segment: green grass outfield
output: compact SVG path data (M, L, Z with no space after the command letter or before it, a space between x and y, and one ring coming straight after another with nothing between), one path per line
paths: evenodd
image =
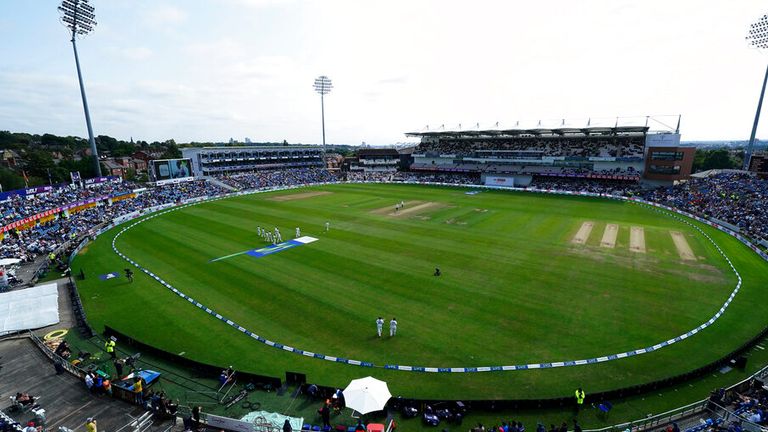
M713 245L690 226L636 204L607 200L486 190L470 197L465 189L399 185L337 185L219 200L168 213L136 226L118 238L117 248L185 293L263 337L309 351L383 364L447 367L509 365L584 359L646 347L682 334L711 318L730 294L737 280ZM83 268L89 277L78 285L90 322L98 331L106 324L141 341L204 362L280 377L287 371L307 373L309 382L342 387L350 379L371 374L387 381L396 396L469 399L557 397L569 394L579 385L592 392L639 384L689 371L729 353L763 328L768 301L766 264L757 255L724 233L703 227L727 253L744 279L743 287L724 315L713 325L689 339L648 354L592 365L524 371L436 374L364 368L308 358L260 344L181 299L139 271L132 285L123 278L100 282L96 275L124 269L128 264L112 252L111 242L118 229L105 233L74 260L73 273ZM256 234L256 226L279 228L288 239L296 226L320 241L257 259L245 254L210 264L209 260L265 245ZM669 232L683 232L698 261L681 262ZM398 336L376 338L374 320L378 316L398 318ZM399 200L434 203L420 211L395 217L388 215ZM647 253L629 252L631 226L644 228ZM599 246L606 223L620 225L615 249ZM571 240L585 220L595 224L587 245L572 245ZM327 194L292 200L276 200L272 197L316 191ZM440 278L431 275L436 265L444 272ZM330 233L322 233L325 221L332 223Z

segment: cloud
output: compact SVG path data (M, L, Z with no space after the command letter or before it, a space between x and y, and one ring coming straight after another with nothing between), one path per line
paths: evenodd
M130 47L122 50L122 55L126 58L130 60L137 61L145 60L151 57L154 53L151 49L144 47Z
M395 85L406 84L408 81L409 77L406 75L401 75L403 76L398 76L381 79L378 82L378 84L389 85Z
M253 7L259 8L263 7L267 7L278 6L294 2L294 0L219 0L224 2L238 6Z
M157 26L172 25L179 24L187 20L188 15L184 10L170 5L156 5L147 12L147 21Z

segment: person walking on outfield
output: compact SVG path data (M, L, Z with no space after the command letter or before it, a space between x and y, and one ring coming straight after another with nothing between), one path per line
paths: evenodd
M582 406L584 402L585 398L585 393L581 387L579 387L575 392L576 409L577 413L578 413Z
M327 222L325 224L325 232L328 233L330 228L330 224L331 223Z
M301 237L301 232L299 227L298 226L295 230L295 237L297 238Z
M397 322L394 316L390 322L390 336L392 337L396 335L397 327Z
M124 270L126 278L132 283L133 281L133 277L134 273L133 272L130 268L127 268Z
M376 321L376 324L378 337L380 337L382 336L382 332L384 321L382 317L378 317Z
M105 343L105 350L110 356L113 360L116 359L115 347L116 345L116 338L112 335Z
M275 229L275 238L277 243L281 243L282 242L282 238L281 233L277 227Z

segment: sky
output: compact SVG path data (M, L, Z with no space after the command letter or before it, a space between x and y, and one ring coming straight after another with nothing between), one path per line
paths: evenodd
M255 142L321 143L321 102L311 85L319 74L332 78L334 89L324 98L327 143L383 145L415 141L404 132L432 129L480 128L565 120L570 124L601 118L658 116L664 124L675 126L679 113L682 140L748 140L768 57L745 41L748 26L768 11L765 0L632 0L455 1L451 0L92 0L98 23L95 31L77 42L95 134L135 140L218 141L250 139ZM71 43L66 29L59 21L58 2L47 0L0 0L0 130L87 137ZM758 138L768 138L768 115L758 130Z

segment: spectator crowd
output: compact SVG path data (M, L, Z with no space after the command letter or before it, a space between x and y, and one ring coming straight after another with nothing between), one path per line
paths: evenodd
M437 155L441 154L445 155L487 157L509 157L519 151L518 155L534 156L582 158L595 157L643 158L645 136L639 135L627 135L614 137L573 137L569 138L555 137L527 137L488 139L476 140L463 138L459 139L441 139L437 141L422 142L415 150L415 154Z
M466 184L480 184L480 176L476 173L456 173L434 172L411 172L389 171L357 172L350 171L345 176L348 181L398 182L416 182L439 183Z
M739 172L735 173L719 173L706 178L692 178L688 181L674 186L661 188L646 192L642 195L645 199L663 204L702 216L714 218L736 226L750 237L756 240L768 240L768 180L758 178L749 173Z
M223 175L216 178L224 183L238 190L245 190L284 186L319 183L338 181L337 177L329 173L326 169L316 168L296 168L298 169L280 170L265 170L229 175Z

